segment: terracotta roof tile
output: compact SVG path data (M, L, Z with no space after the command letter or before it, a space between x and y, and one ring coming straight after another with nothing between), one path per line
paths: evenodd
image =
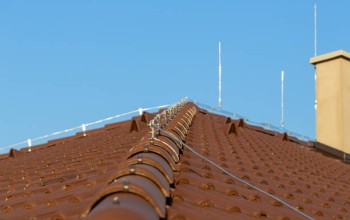
M117 170L121 161L126 157L128 151L132 145L139 141L141 137L147 134L148 130L142 125L138 132L129 133L129 129L130 121L105 126L105 128L95 130L87 132L87 136L82 138L80 134L71 137L54 140L39 146L33 147L31 152L27 153L28 149L23 149L20 151L11 151L13 157L5 158L0 161L1 166L0 177L1 181L0 200L0 207L1 216L5 218L20 218L24 216L42 218L51 218L55 214L63 219L72 218L78 218L83 211L106 182L113 172ZM145 124L141 120L139 124Z
M349 166L343 163L336 162L332 159L320 155L308 147L307 143L285 140L272 133L265 133L249 125L239 126L234 127L235 133L226 132L229 128L223 129L224 122L218 117L208 114L197 114L190 132L186 140L188 144L200 153L228 170L239 177L253 183L260 188L273 193L287 202L313 215L334 215L337 211L332 210L329 202L324 202L329 195L326 190L318 187L322 183L328 182L327 179L333 179L334 172L321 176L321 172L315 173L319 169L325 171L337 166L337 170L342 169L349 170ZM175 192L190 185L196 186L180 196L178 202L186 201L186 197L197 189L205 189L210 192L208 197L212 198L215 193L225 188L219 184L223 182L218 170L185 150L183 158L185 169L181 169L186 175L179 174L180 180ZM273 209L266 205L269 198L245 187L241 184L235 184L235 181L228 181L234 184L235 188L231 190L226 190L226 195L230 195L226 202L232 201L233 204L237 204L236 198L242 198L251 202L244 201L245 205L239 206L242 213L243 206L249 207L247 213L254 217L261 216L266 216L273 219L279 219L285 217L293 217L297 219L301 216L275 202L270 202L273 207L282 207L279 209ZM304 205L296 205L306 199L318 204L316 207L308 207ZM305 196L302 192L306 185L309 191ZM196 203L190 210L200 209ZM214 202L215 206L220 207L220 202ZM205 192L198 192L193 194L203 195ZM210 184L202 185L210 179ZM280 217L274 213L282 212ZM220 208L224 209L225 202ZM260 201L264 205L259 207ZM332 186L336 186L335 180ZM214 170L216 175L211 174ZM338 206L342 204L332 204Z
M350 165L316 150L313 143L301 141L293 137L251 125L243 120L235 120L200 109L192 103L188 103L174 116L166 119L168 122L153 140L150 134L151 129L147 124L154 118L155 114L144 113L127 121L111 124L99 129L92 130L69 137L50 141L46 144L32 147L32 151L28 153L28 148L17 150L12 149L6 157L1 156L0 163L0 219L78 219L82 218L93 219L123 218L132 219L254 219L258 218L277 219L303 219L301 215L280 202L260 192L219 170L205 159L200 158L179 141L183 141L203 156L237 177L248 182L316 219L349 219L350 205Z

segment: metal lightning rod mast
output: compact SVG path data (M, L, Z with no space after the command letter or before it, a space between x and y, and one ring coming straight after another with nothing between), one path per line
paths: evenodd
M219 94L218 105L221 109L222 104L221 91L221 82L222 78L221 65L221 43L219 40L219 45L217 46L219 46L218 50L219 54Z
M314 56L317 56L317 9L316 0L315 0L314 5ZM316 67L315 65L315 70L314 74L315 86L316 84L317 78L316 71ZM314 108L315 106L315 111L317 111L317 100L315 96ZM315 95L316 93L316 85L315 87Z
M280 124L283 129L284 127L284 70L282 70L281 75L281 124Z
M317 9L316 0L315 0L314 5L314 56L317 56Z

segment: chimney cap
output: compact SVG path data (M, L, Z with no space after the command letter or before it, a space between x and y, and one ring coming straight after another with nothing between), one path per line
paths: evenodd
M350 61L350 53L343 50L340 50L336 51L322 55L317 56L310 59L310 63L315 65L319 63L324 62L338 58L342 57Z

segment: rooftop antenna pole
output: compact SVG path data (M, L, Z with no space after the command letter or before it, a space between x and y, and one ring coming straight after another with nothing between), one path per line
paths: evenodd
M314 56L317 56L317 9L316 0L315 0L314 5ZM316 71L316 65L315 67L315 71L314 75L315 83L315 91L316 89L316 82L317 78ZM314 102L315 111L317 111L317 100L315 97L315 104ZM316 94L316 91L315 92Z
M220 107L222 106L221 91L221 82L222 78L221 65L221 42L219 41L218 49L219 55L219 93L218 106Z
M283 129L284 127L284 70L282 70L281 75L281 124L280 124Z
M317 9L316 0L315 0L314 5L314 56L317 56Z

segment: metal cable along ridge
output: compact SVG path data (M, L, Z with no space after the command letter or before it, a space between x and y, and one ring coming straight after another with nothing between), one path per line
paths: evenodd
M86 136L87 127L98 124L118 118L132 114L139 113L141 116L144 111L154 110L155 109L160 109L168 107L170 105L161 105L161 106L145 108L139 108L139 109L120 114L103 119L97 121L84 124L71 128L59 131L49 134L41 136L36 138L28 139L25 141L14 144L0 148L0 151L7 149L8 149L22 145L27 144L28 148L28 152L31 152L32 142L40 140L49 138L50 137L66 133L76 130L82 130L84 136Z
M181 149L186 148L200 158L207 161L209 163L226 174L240 182L247 185L264 194L280 202L289 208L307 219L312 220L313 220L313 218L305 213L299 210L288 203L277 197L263 190L249 182L244 180L229 172L222 167L196 151L191 147L184 142L184 138L179 137L179 135L174 135L179 133L175 132L175 133L169 131L168 129L164 128L165 126L169 121L169 117L166 116L170 114L166 112L168 111L163 111L162 114L156 116L150 123L150 125L152 130L152 134L151 143L152 141L155 133L155 129L157 135L161 134L162 135L166 135L169 139L170 137L173 141L177 141L182 147ZM188 99L186 97L185 100L187 104ZM197 112L197 107L193 107L194 108Z
M192 103L188 103L188 99L186 98L180 101L156 116L153 120L150 121L151 133L143 137L139 143L130 149L126 158L120 165L120 169L111 176L109 183L103 190L99 192L93 201L83 213L81 217L89 219L164 219L168 216L166 206L172 204L171 195L175 187L174 176L179 170L178 163L183 152L183 144L197 110L196 106Z
M219 165L196 151L191 147L182 141L172 134L165 130L155 125L153 125L157 128L162 132L170 136L174 139L178 141L185 147L197 156L202 159L206 161L229 176L244 184L245 184L262 193L280 202L286 206L287 207L301 215L307 219L311 220L315 219L294 207L288 203L277 197L263 190L249 182L244 180L229 172Z
M258 126L261 126L270 130L279 132L284 133L288 135L294 136L302 140L315 142L315 139L313 139L305 135L301 134L291 131L288 130L283 127L276 126L269 123L261 122L255 122L251 120L250 121L248 117L245 117L239 114L227 111L217 107L210 106L206 104L193 100L188 100L199 106L205 108L205 109L217 112L233 117L233 119L241 119L245 121L247 123Z

